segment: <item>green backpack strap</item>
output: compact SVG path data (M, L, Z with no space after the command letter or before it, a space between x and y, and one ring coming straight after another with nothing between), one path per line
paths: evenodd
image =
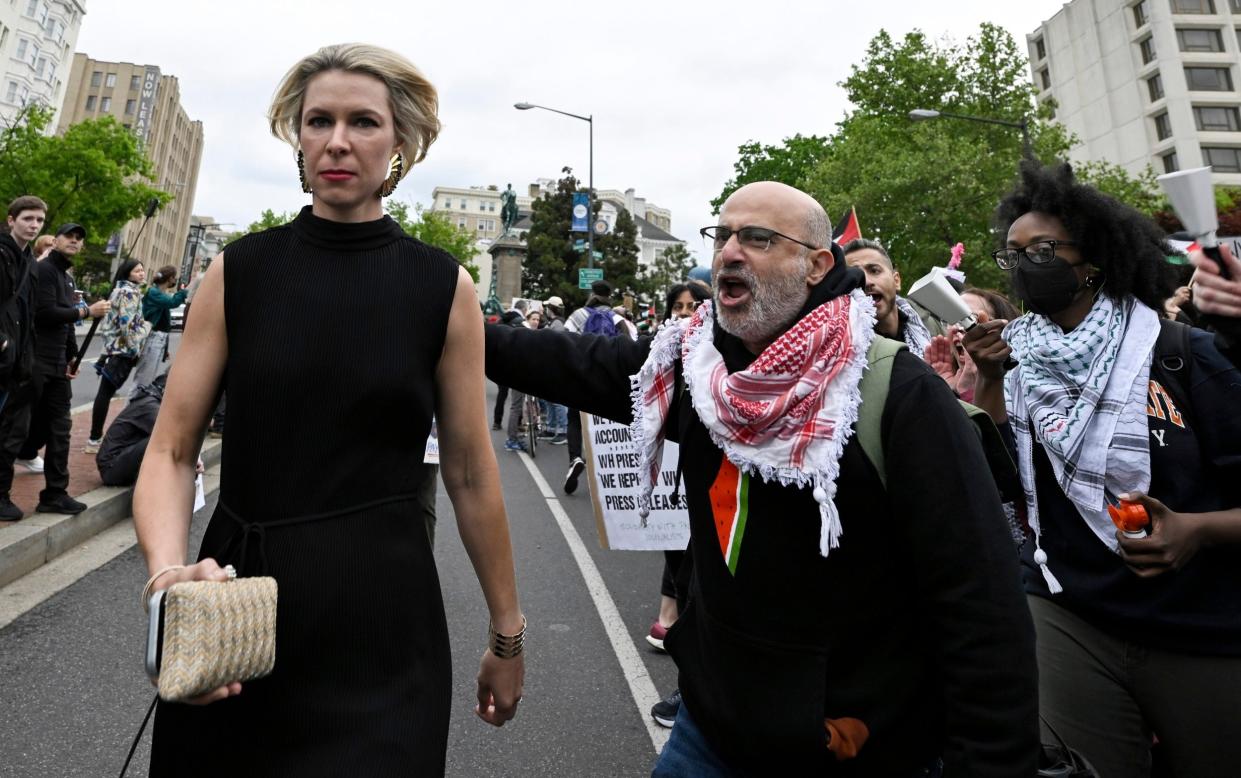
M887 474L881 436L882 417L889 391L893 362L897 353L907 348L904 343L876 335L868 351L868 365L859 384L862 400L859 407L855 433L866 456L875 468L883 487L887 489ZM984 410L963 401L958 401L963 413L973 422L972 426L979 438L992 474L1003 499L1007 501L1020 500L1023 493L1019 476L1008 450L994 422Z
M872 341L867 354L868 365L862 376L859 386L861 397L855 431L863 451L875 468L886 490L886 478L885 461L881 437L881 423L890 384L893 362L897 353L907 348L904 343L878 335Z

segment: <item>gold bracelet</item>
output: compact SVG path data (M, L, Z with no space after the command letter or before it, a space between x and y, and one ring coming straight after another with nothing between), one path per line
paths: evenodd
M146 583L143 589L141 597L141 602L144 610L148 610L149 606L149 601L154 583L162 576L169 572L179 569L184 569L187 565L170 565L162 568L152 575Z
M508 659L518 656L523 652L526 627L526 618L522 615L522 626L519 632L513 635L505 635L496 631L492 622L489 621L489 629L488 648L497 658Z

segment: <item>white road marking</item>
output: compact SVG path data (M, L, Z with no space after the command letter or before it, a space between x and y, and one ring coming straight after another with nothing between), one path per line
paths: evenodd
M650 708L661 699L659 695L599 571L575 527L549 485L535 465L534 460L524 452L519 452L520 458L538 487L559 527L580 570L628 684L632 696L658 755L669 738L669 731L657 725L649 714Z

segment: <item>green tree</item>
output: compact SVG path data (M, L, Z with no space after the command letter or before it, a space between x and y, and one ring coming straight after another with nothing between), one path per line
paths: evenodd
M21 194L35 194L48 203L47 224L54 225L68 221L81 223L91 239L105 239L133 218L142 215L149 201L155 199L163 206L173 197L152 185L154 170L137 137L110 116L73 124L61 135L44 134L54 115L50 108L33 105L27 107L15 122L0 132L0 201L6 202Z
M746 184L759 181L778 181L804 190L807 176L826 156L829 145L828 137L796 135L785 139L780 146L763 145L752 140L738 147L739 159L734 165L735 176L726 183L720 195L711 201L712 213L718 214L725 200L737 189Z
M297 212L276 212L269 208L264 210L260 215L259 219L250 223L244 230L240 230L231 234L222 242L222 246L226 246L230 243L246 235L277 227L292 221L297 216Z
M571 222L572 196L581 186L567 166L554 191L535 200L532 205L531 227L526 236L528 253L523 269L523 292L529 298L544 299L553 295L561 296L568 308L580 307L585 301L588 292L578 289L578 269L587 266L586 253L574 251L574 240L586 238L583 234L570 232ZM603 259L594 265L604 269L604 277L617 292L638 291L638 249L636 241L636 225L629 213L623 208L618 214L613 230L607 234L596 236L595 249L603 254ZM602 204L594 201L594 217L598 216Z
M1030 132L1036 154L1047 160L1065 155L1073 140L1061 126L1050 122L1050 107L1035 108L1033 87L1028 80L1025 57L1011 36L998 26L983 23L977 34L962 43L931 41L918 30L897 41L883 30L869 43L865 59L842 84L855 110L840 122L822 162L806 178L808 190L834 215L856 205L863 234L884 241L908 284L935 266L948 263L951 247L960 240L968 247L963 266L971 284L1002 287L1007 277L987 256L996 243L991 224L994 207L1013 183L1022 153L1022 137L1015 128L946 118L914 124L907 116L912 109L931 108L966 115L1011 120L1030 115Z
M459 227L443 214L425 210L421 204L414 204L412 218L410 204L399 200L389 200L386 205L386 211L401 227L409 235L427 244L445 251L454 257L469 273L476 283L479 279L479 270L474 260L477 249L474 236L467 230Z
M644 271L640 278L641 287L640 291L658 306L669 288L684 281L696 263L693 257L683 244L679 243L666 247Z

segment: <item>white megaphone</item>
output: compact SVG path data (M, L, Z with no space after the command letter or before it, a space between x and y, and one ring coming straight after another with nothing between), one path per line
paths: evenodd
M927 275L915 282L908 292L908 297L931 312L934 316L947 323L954 324L967 332L979 323L963 299L952 286L943 268L935 267Z
M1187 231L1192 234L1206 255L1215 260L1224 279L1230 277L1219 251L1217 237L1218 221L1211 175L1212 167L1202 167L1161 175L1157 177L1175 212Z

